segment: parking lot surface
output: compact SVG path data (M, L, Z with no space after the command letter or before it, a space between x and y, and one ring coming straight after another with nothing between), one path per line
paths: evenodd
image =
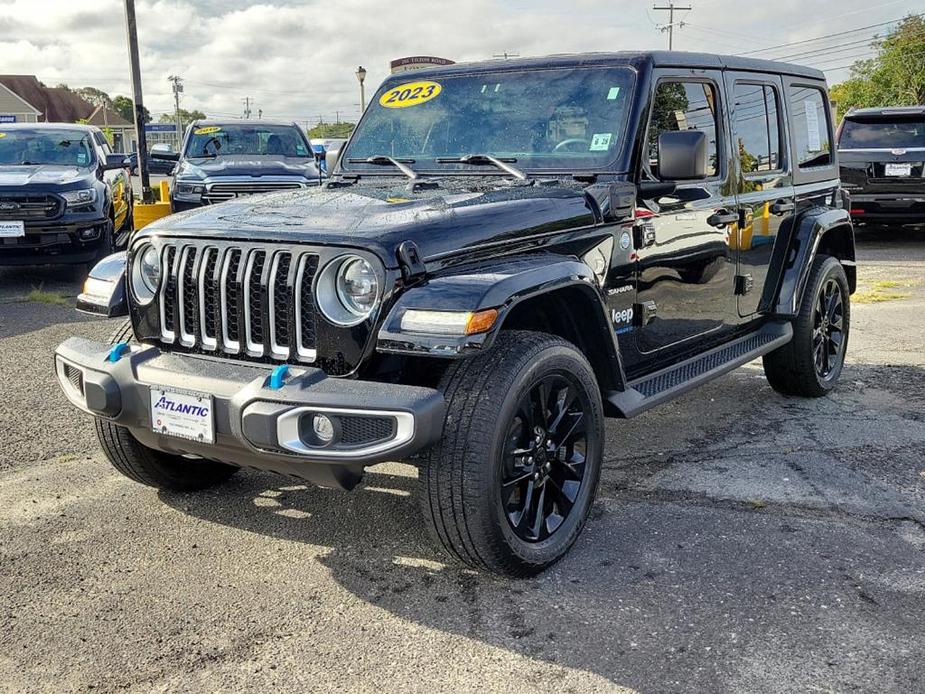
M631 421L608 421L607 461L596 506L586 531L564 561L536 579L509 582L450 565L428 540L415 505L415 469L395 464L373 467L363 486L350 493L308 488L291 479L246 470L218 489L198 494L159 493L121 478L99 454L89 418L69 408L51 373L53 347L71 334L106 339L118 323L81 318L71 307L83 275L73 270L0 268L0 691L268 691L611 691L914 692L925 686L925 230L858 233L860 289L854 306L847 365L838 392L824 400L787 399L772 392L756 363Z

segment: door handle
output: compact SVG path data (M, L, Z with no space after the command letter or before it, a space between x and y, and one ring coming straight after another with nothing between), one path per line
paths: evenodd
M654 225L650 222L642 221L644 222L637 222L633 227L633 240L635 249L640 249L650 247L656 243L656 233Z
M708 217L706 221L710 226L720 228L739 221L739 213L736 211L731 211L724 209L720 209Z
M795 202L780 199L772 203L769 207L770 214L778 215L782 215L795 209Z

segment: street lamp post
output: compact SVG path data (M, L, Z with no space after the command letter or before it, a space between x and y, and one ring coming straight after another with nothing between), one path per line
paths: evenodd
M360 86L361 104L361 112L365 111L365 88L364 83L367 72L366 69L361 66L359 66L355 73L359 82Z

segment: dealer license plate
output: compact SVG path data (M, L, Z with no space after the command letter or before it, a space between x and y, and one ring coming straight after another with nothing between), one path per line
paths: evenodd
M150 388L150 393L152 430L157 433L210 444L214 443L213 397L207 394Z
M887 163L885 166L885 176L895 176L899 177L904 176L911 176L911 163Z
M23 237L25 233L24 221L4 221L0 223L0 238L16 238Z

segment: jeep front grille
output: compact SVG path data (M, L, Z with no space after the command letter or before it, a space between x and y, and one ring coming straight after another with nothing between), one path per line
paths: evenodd
M158 298L162 341L195 351L224 353L271 360L313 362L316 357L315 332L315 309L312 285L318 266L318 255L312 252L268 247L219 247L179 242L167 244L161 250L163 280Z
M206 203L216 204L239 197L260 193L303 188L304 184L297 181L259 181L255 180L230 183L215 183L207 185L203 198Z

